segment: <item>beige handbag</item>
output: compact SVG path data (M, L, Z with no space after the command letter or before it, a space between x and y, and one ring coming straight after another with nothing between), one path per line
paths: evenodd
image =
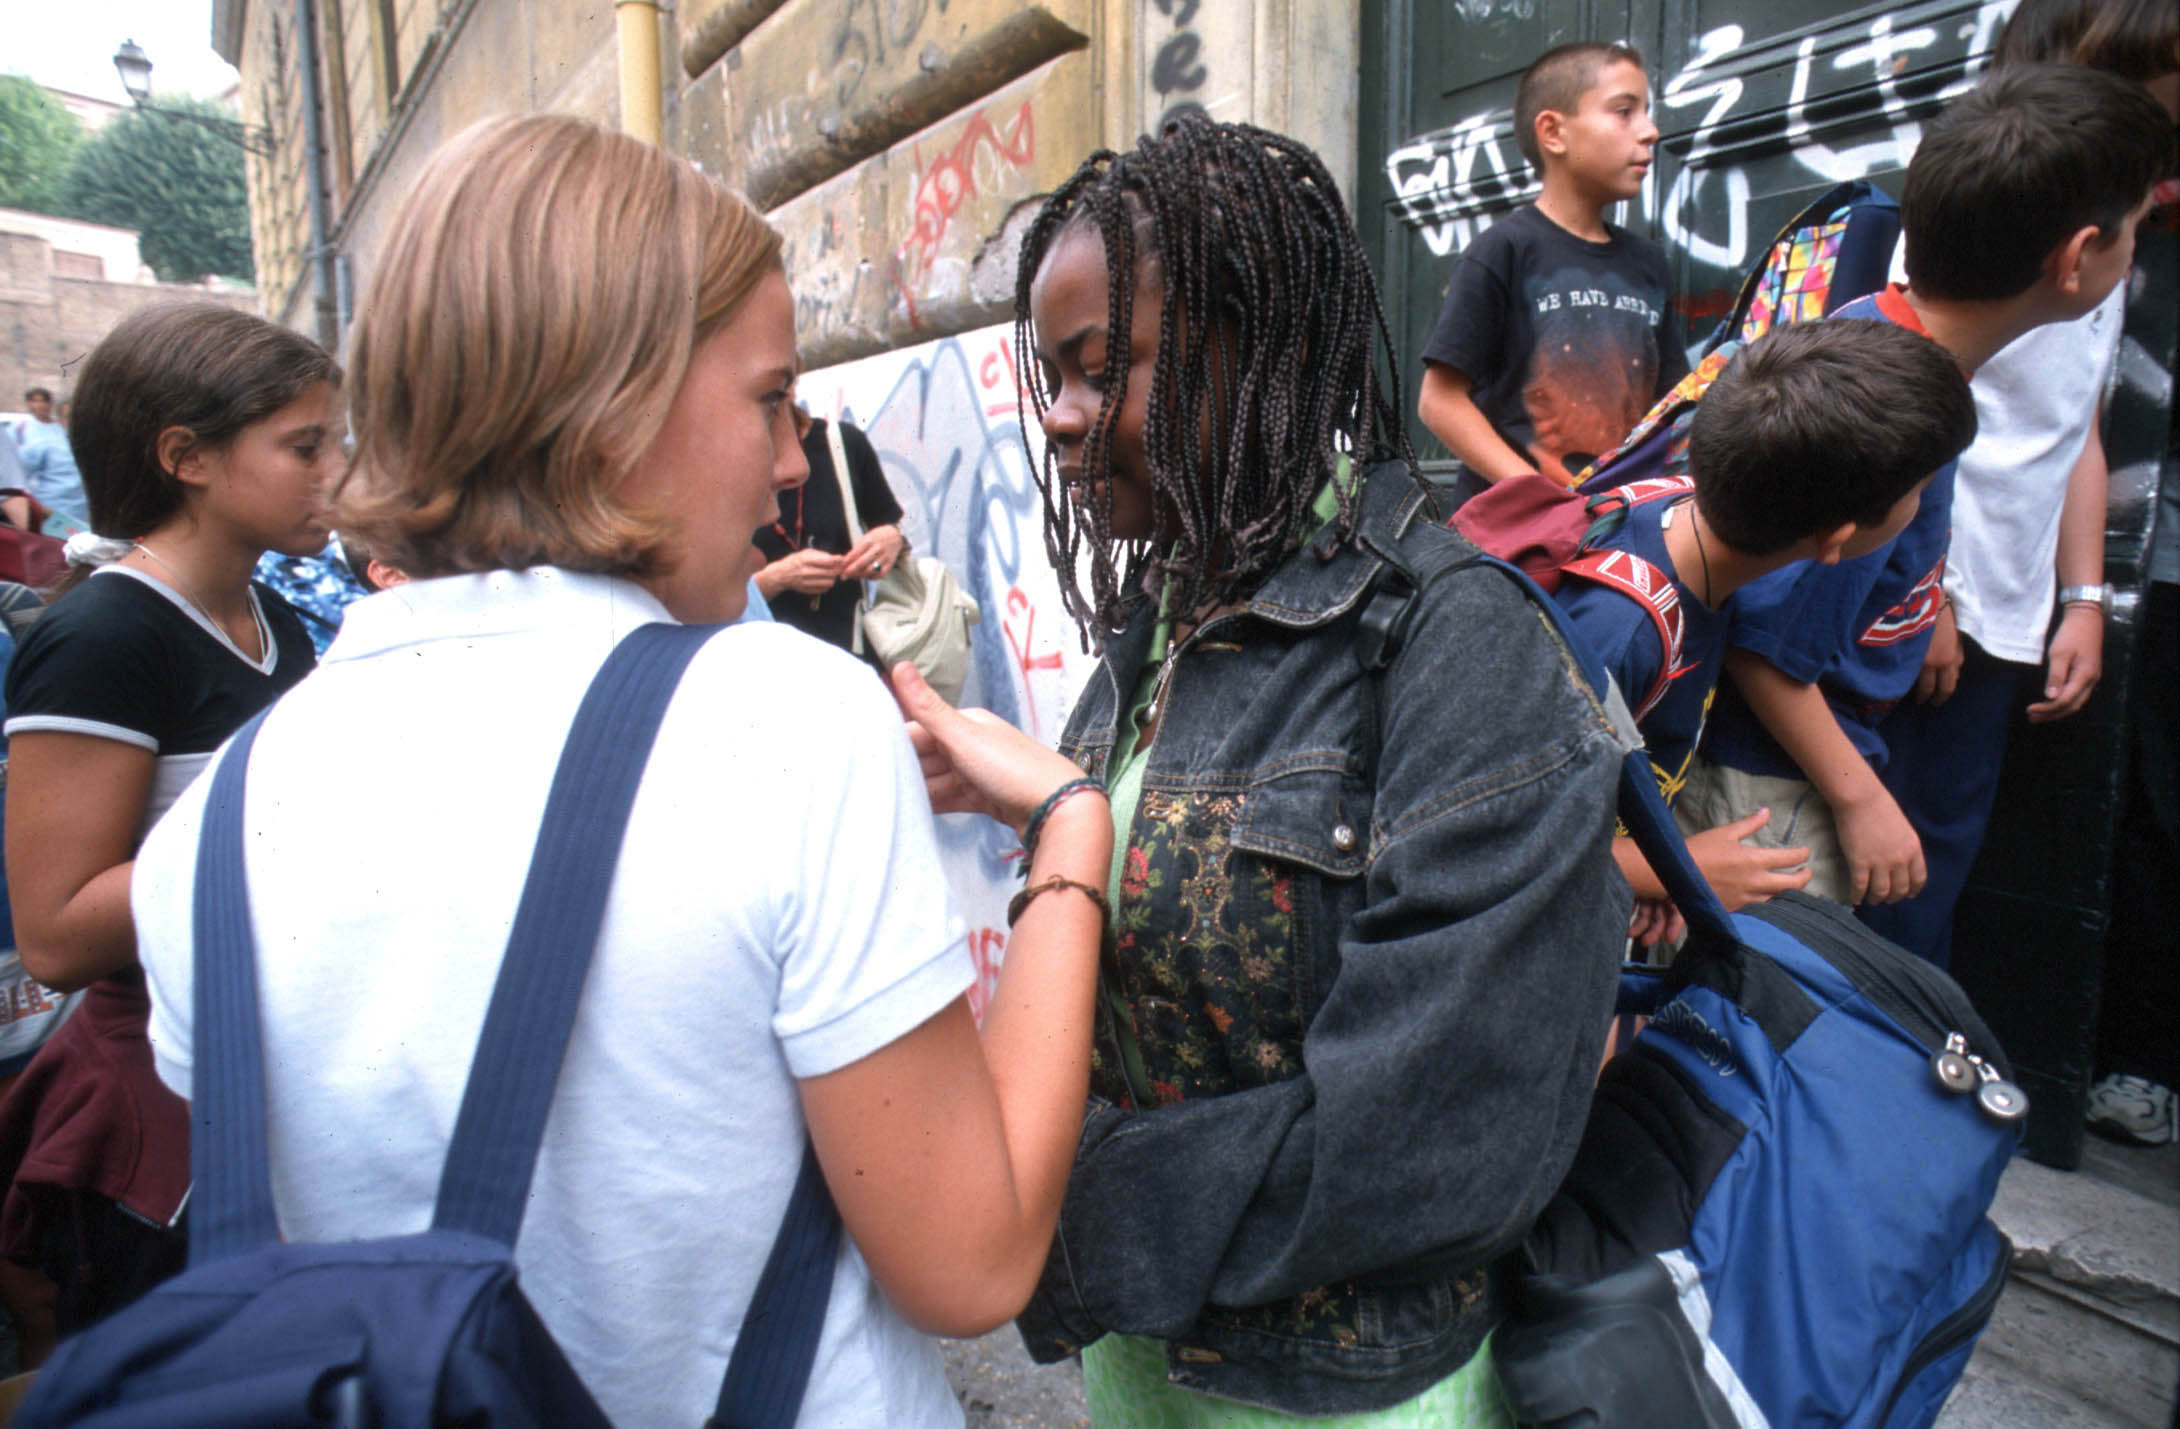
M873 588L866 585L853 635L853 650L860 656L867 638L871 650L887 668L902 661L911 663L949 704L959 702L971 668L971 627L982 620L979 606L940 559L911 555L904 540L902 556ZM828 448L843 501L851 548L864 535L853 491L838 421L826 422Z

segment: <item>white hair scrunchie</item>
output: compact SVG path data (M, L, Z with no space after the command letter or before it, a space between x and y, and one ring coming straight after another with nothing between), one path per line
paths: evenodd
M128 554L135 544L132 540L102 537L87 530L72 533L64 543L64 556L69 565L95 567L110 564Z

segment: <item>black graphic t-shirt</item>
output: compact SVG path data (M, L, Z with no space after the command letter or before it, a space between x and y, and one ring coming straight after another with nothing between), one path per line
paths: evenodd
M1608 241L1593 244L1566 231L1531 205L1518 208L1480 235L1460 256L1425 358L1468 375L1476 404L1506 441L1546 475L1567 483L1589 460L1613 447L1688 369L1681 323L1671 306L1672 284L1665 254L1659 245L1608 224Z

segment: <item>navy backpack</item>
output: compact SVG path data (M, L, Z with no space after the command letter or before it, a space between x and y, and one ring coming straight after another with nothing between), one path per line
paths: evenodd
M1574 1165L1510 1267L1511 1315L1493 1339L1496 1370L1520 1423L1559 1429L1760 1429L1764 1426L1929 1426L1957 1381L2005 1283L2011 1248L1986 1215L2028 1108L1989 1029L1946 973L1883 940L1839 905L1793 892L1729 916L1692 862L1639 747L1621 771L1620 816L1690 925L1688 941L1670 968L1626 967L1618 1011L1650 1018L1632 1047L1606 1063ZM1610 685L1548 598L1514 568L1494 561L1525 586L1602 692Z
M634 630L614 650L585 694L557 767L528 874L451 1138L431 1229L420 1234L335 1244L281 1244L270 1185L255 950L243 869L245 768L262 715L239 732L215 774L204 816L194 895L196 1031L189 1270L59 1348L17 1416L22 1429L67 1425L98 1429L250 1429L322 1424L350 1429L406 1429L431 1425L605 1427L607 1421L520 1290L510 1255L632 803L660 721L686 665L716 628L655 624ZM841 1225L807 1143L799 1179L736 1345L711 1424L726 1429L792 1425L800 1408L828 1301Z

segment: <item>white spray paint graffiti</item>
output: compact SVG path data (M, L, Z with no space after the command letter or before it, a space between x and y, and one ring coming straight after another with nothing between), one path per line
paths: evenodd
M1890 14L1870 20L1857 38L1820 63L1820 36L1804 36L1796 46L1791 88L1774 134L1816 181L1838 182L1905 167L1921 136L1919 118L1978 82L1989 49L2016 0L1987 0L1956 23L1896 29ZM1750 261L1751 180L1746 166L1718 160L1722 132L1739 118L1758 122L1770 116L1752 114L1746 63L1765 42L1749 45L1743 26L1728 23L1697 38L1693 55L1661 86L1658 103L1661 125L1670 131L1679 115L1701 111L1685 140L1685 158L1662 200L1651 183L1640 198L1640 214L1700 266L1736 271ZM1384 164L1399 212L1433 254L1445 258L1465 247L1498 213L1536 195L1538 185L1514 143L1512 112L1503 108L1468 116L1447 128L1416 136L1389 153ZM1874 136L1840 149L1821 141L1809 113L1812 97L1868 85L1877 103L1857 115L1857 127L1878 127ZM1900 91L1899 77L1906 68L1951 62L1959 71L1932 95L1912 99Z
M797 391L815 414L842 417L867 431L904 512L903 529L916 551L944 559L980 603L984 619L974 632L974 669L963 700L989 709L1052 744L1092 665L1060 603L1059 586L1043 545L1041 506L1015 413L1019 391L1010 326L1002 325L805 374ZM939 820L942 856L954 898L965 919L979 978L971 1002L979 1016L992 987L1005 943L1004 907L1015 886L1015 840L987 818L963 815Z

